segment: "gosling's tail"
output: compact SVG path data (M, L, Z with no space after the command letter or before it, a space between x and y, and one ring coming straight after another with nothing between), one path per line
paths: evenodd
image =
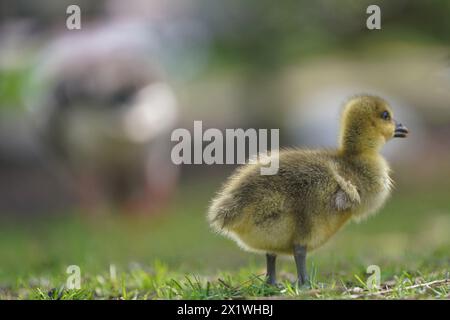
M207 214L208 221L211 226L216 232L223 233L229 230L235 221L239 211L235 204L231 195L220 194L215 198L213 200Z

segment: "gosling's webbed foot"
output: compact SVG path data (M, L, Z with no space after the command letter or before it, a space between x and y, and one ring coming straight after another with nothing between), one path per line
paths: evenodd
M308 290L312 288L311 284L309 280L310 279L302 280L298 279L294 284L297 288L304 290Z
M267 253L266 256L267 271L266 278L266 282L267 284L275 286L276 284L276 255Z
M296 280L296 285L297 283L298 287L305 288L310 288L311 286L310 287L310 282L308 277L304 278L303 277L299 277L297 281Z

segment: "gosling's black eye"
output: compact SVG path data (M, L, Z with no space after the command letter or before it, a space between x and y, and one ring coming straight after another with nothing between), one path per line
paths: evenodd
M381 115L382 119L386 120L390 120L391 119L390 115L388 111L383 111Z

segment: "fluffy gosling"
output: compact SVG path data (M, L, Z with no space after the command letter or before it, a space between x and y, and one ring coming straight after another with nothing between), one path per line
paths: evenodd
M385 100L375 96L362 95L354 97L347 102L342 113L339 147L333 150L307 150L295 149L285 150L272 156L279 157L279 172L275 175L260 175L260 163L242 166L230 177L212 203L208 213L208 219L214 230L233 239L243 248L247 250L266 254L267 268L267 283L276 284L275 262L277 254L294 255L297 270L298 282L301 286L308 281L306 266L306 254L323 244L350 219L360 220L377 211L383 204L389 195L392 183L388 164L379 152L382 146L393 137L407 137L408 129L394 120L391 108Z

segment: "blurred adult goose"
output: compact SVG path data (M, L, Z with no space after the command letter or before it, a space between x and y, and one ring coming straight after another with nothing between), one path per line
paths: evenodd
M125 26L110 24L104 26L88 28L84 31L66 35L53 43L45 52L36 74L44 86L40 98L31 102L43 140L49 151L70 174L74 181L82 202L87 208L117 207L123 211L135 211L151 213L165 203L173 190L177 175L177 169L170 161L170 144L167 137L176 125L178 112L177 102L173 91L163 75L160 64L152 56L149 47L155 46L144 25Z

